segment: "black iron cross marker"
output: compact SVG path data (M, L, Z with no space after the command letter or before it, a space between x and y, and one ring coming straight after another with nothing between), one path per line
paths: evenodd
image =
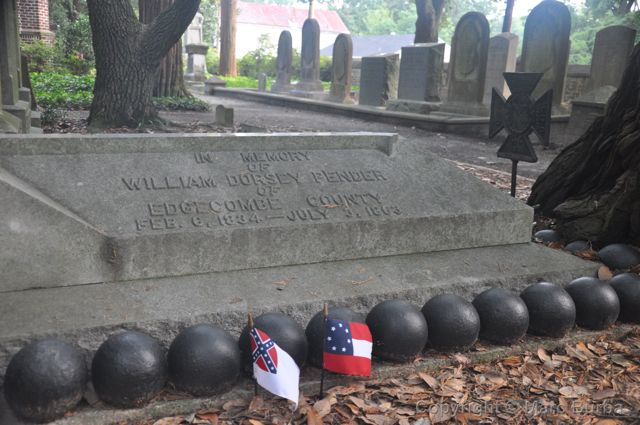
M534 101L532 97L532 92L542 77L543 73L524 73L507 72L503 74L512 95L507 100L494 88L492 92L491 113L489 127L489 137L492 138L504 128L507 132L507 138L498 151L496 156L512 160L511 196L515 196L517 169L518 161L537 162L538 159L529 137L533 131L545 147L549 145L552 100L553 90L549 90L538 99Z

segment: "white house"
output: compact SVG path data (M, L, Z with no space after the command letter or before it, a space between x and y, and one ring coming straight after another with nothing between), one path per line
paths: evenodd
M306 6L286 6L271 4L262 4L239 1L236 32L236 57L239 59L248 52L256 49L261 35L266 34L273 46L277 47L279 36L284 29L291 32L293 48L300 51L301 47L302 26L308 15L308 10ZM314 18L318 21L321 32L320 39L320 49L333 44L338 34L350 32L336 11L322 9L314 7Z

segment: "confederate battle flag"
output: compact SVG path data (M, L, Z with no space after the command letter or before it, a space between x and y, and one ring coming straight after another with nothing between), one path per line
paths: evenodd
M323 359L323 365L326 370L337 373L349 375L366 376L370 376L371 370L372 336L368 327L365 323L349 322L327 318L325 321L325 335Z
M266 333L256 328L252 328L250 332L252 356L254 376L258 384L273 394L286 398L294 402L297 408L299 393L299 368L290 355L279 347Z

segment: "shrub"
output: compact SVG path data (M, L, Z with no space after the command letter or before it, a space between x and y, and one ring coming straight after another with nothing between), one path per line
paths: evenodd
M52 71L55 67L54 62L57 55L57 48L41 40L26 43L21 43L21 51L27 58L30 72L39 72Z
M219 55L217 49L210 48L207 52L205 62L206 60L206 69L209 74L217 74L219 70Z
M332 58L327 56L320 56L320 81L330 82L332 78Z
M81 76L57 73L31 73L32 86L39 105L45 109L55 108L74 109L83 109L87 108L91 105L93 88L95 80L95 76L89 75Z
M209 104L195 97L158 97L153 99L153 103L156 108L160 110L178 110L201 111L209 111Z
M64 59L60 62L65 68L70 72L77 75L85 74L95 66L95 58L92 43L92 36L88 15L81 15L74 21L70 21L68 24L61 27L57 34L56 41Z

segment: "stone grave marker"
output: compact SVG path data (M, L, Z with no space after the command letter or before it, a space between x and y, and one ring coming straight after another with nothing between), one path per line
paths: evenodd
M319 53L320 31L318 22L314 19L306 19L303 25L302 32L302 42L300 72L300 80L294 89L294 94L301 95L310 94L323 91L323 87L319 77L320 76L319 65Z
M381 54L379 55L363 57L361 63L359 104L363 105L380 106L384 106L390 101L397 99L399 68L399 54Z
M568 62L570 43L571 18L570 13L566 5L556 0L544 0L533 9L527 18L525 24L522 53L520 63L520 72L544 73L533 94L533 98L538 98L549 89L553 89L553 103L554 113L566 113L566 108L561 104L564 96L565 80Z
M208 50L208 46L204 44L189 44L185 46L188 55L187 70L183 78L188 81L196 81L200 82L205 81L206 67L206 55Z
M444 43L425 43L410 46L406 46L402 48L399 79L398 98L419 101L436 102L440 101L439 93L440 79L442 72L444 53Z
M463 15L456 26L452 42L451 60L449 66L448 96L447 101L440 109L447 112L454 112L471 115L488 115L489 111L482 103L483 99L489 42L489 23L483 14L476 12L470 12Z
M61 137L34 139L30 144L19 140L0 140L0 193L3 199L0 214L10 226L1 228L0 269L9 270L0 283L0 290L179 275L281 265L526 242L530 239L531 208L504 200L504 195L443 161L429 155L395 156L395 136L370 134L352 135L235 135L215 137L203 134L178 139L165 136L133 137L129 136ZM53 246L64 247L42 257L40 266L33 259ZM57 265L53 272L46 264ZM31 233L15 231L29 228ZM486 210L492 214L476 214Z
M203 44L203 32L204 16L199 12L197 12L194 17L187 29L185 33L184 42L185 47L190 44Z
M29 133L31 128L30 91L25 88L21 88L21 67L17 15L15 7L15 1L1 1L0 6L0 132L7 133Z
M215 114L216 124L221 125L225 127L233 127L234 123L234 108L228 108L222 105L217 105L216 107Z
M617 25L603 28L596 34L591 64L590 75L585 91L586 92L605 86L609 86L618 87L619 83L632 51L637 31L633 28L621 25Z
M271 91L276 92L289 92L293 88L291 84L292 62L292 58L293 54L292 49L292 40L291 33L285 30L281 32L278 43L277 54L277 63L276 80L271 87Z
M488 105L491 103L492 89L496 88L501 95L505 98L509 98L510 92L503 76L503 72L515 72L516 66L518 39L517 35L510 33L502 33L490 38L487 65L483 103Z
M130 326L159 338L165 346L186 325L202 322L215 324L239 335L248 312L285 311L302 324L326 303L339 299L366 311L383 299L415 297L426 299L433 293L452 289L468 298L496 280L523 285L535 279L562 279L592 271L593 264L531 243L532 209L432 154L401 145L396 135L371 133L241 134L136 134L16 136L0 136L0 267L3 273L0 283L0 380L10 357L29 341L42 336L55 336L94 351L112 334Z
M267 80L267 75L264 73L260 73L258 76L258 91L264 92L265 90L266 92Z
M336 39L333 47L332 70L332 79L329 96L329 100L342 103L350 101L352 70L352 64L353 48L351 36L347 34L339 34Z
M391 110L420 113L427 113L439 109L440 103L440 88L443 69L445 43L425 43L402 47L398 91L398 99L389 103L386 109Z

